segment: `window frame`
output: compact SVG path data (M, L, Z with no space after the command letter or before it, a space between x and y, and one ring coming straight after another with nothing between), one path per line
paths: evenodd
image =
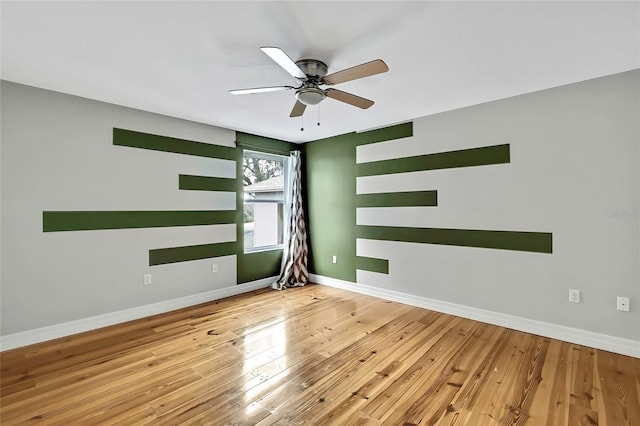
M282 204L283 208L282 229L282 237L283 243L273 245L253 247L246 247L244 239L244 229L245 223L243 219L242 223L243 247L243 252L247 254L284 249L284 230L286 218L286 201L288 190L288 164L289 158L288 156L246 149L242 150L242 160L244 165L244 158L249 157L271 161L282 162L283 168L283 191L282 198L273 198L250 200L250 204L273 203ZM242 207L243 213L247 202L244 182L243 178L243 186ZM244 167L242 169L244 179Z

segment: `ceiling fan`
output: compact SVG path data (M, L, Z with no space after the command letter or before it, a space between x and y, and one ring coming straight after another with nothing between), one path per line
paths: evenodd
M296 87L290 86L276 86L232 90L228 92L235 95L242 94L250 94L279 91L295 90L296 101L289 117L297 117L302 116L307 106L316 105L328 97L366 110L373 105L374 101L346 92L331 88L324 89L319 86L333 85L370 76L388 71L388 67L383 60L378 59L327 75L328 67L324 62L314 59L303 59L294 62L283 50L277 47L261 47L261 50L291 75L299 81L300 85Z

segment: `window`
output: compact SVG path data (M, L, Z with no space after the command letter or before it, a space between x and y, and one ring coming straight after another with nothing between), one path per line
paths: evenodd
M283 241L285 174L287 157L252 151L244 151L243 158L243 173L244 195L243 210L244 220L244 246L245 252L282 248Z

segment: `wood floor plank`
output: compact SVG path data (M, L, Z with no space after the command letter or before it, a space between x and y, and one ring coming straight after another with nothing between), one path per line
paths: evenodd
M476 333L491 333L492 329L484 324L466 322L473 328L458 327L455 334L450 336L450 340L441 353L436 354L433 362L434 355L426 355L430 362L422 372L413 373L411 379L416 382L416 389L410 397L396 404L393 410L386 408L386 413L379 417L392 424L400 423L411 424L435 424L451 410L451 401L459 395L476 360L484 349L482 345L476 345L472 335Z
M407 366L413 364L422 354L423 349L429 346L442 335L446 326L450 326L452 322L442 317L436 319L430 323L430 327L426 328L420 324L424 317L434 317L434 312L429 312L417 323L412 323L390 342L380 345L376 350L375 357L363 358L367 363L367 374L349 381L342 381L332 392L336 397L332 396L330 400L336 399L331 408L327 407L319 412L317 419L318 424L345 423L356 413L361 413L363 408L371 400L382 393L387 387L397 379Z
M188 409L181 399L167 400L175 396L170 395L163 399L151 402L153 407L157 406L159 410L167 410L164 414L176 410L173 416L177 416L181 421L185 421L186 416L197 414L198 411L221 411L225 401L238 396L243 393L256 393L251 389L262 381L257 380L252 385L250 381L254 375L247 375L246 371L257 374L255 369L271 361L271 352L267 351L244 360L242 365L245 376L235 377L236 373L224 373L224 379L217 382L223 384L195 399L198 406L197 410ZM400 306L396 306L382 314L378 308L369 310L365 308L358 314L346 316L345 328L354 333L368 335L369 328L377 328L376 324L384 324L385 320L395 317L397 311L406 309ZM306 377L315 377L316 373L310 372L322 367L317 366L308 359L311 352L304 350L300 352L295 346L291 352L287 352L287 348L275 353L286 357L286 363L297 366L299 373L296 380L310 380ZM316 347L322 351L318 354L323 355L322 339ZM332 342L334 348L339 348L340 342ZM238 383L244 383L244 389L238 388ZM187 397L193 398L193 394L186 394ZM331 332L331 327L325 327Z
M338 404L341 396L353 395L363 377L367 377L369 372L375 371L376 366L385 359L385 355L380 353L381 348L397 342L409 333L417 333L419 326L414 322L423 315L416 316L416 312L408 312L400 317L395 321L388 322L333 356L325 359L311 370L299 375L283 385L282 393L293 393L299 396L295 401L284 400L275 410L275 415L267 419L263 424L286 424L298 417L303 417L313 423L319 412L330 409ZM320 380L311 380L316 377Z
M33 403L33 401L39 399L41 394L40 388L51 388L47 393L47 402L49 406L76 398L79 404L85 398L98 398L97 392L103 389L107 391L116 388L118 383L123 387L128 388L141 381L176 370L183 371L190 369L192 363L211 357L223 357L232 358L238 354L231 344L224 346L212 352L209 347L200 345L190 348L186 353L171 354L161 357L152 355L136 360L129 355L106 361L101 361L97 367L91 366L87 372L87 366L81 365L74 372L66 371L62 378L75 380L62 387L60 381L56 380L52 382L49 374L43 375L39 387L28 392L23 392L6 399L8 408L7 413ZM208 336L213 340L220 340L223 336ZM104 376L109 376L109 380L105 387ZM121 359L129 362L123 363L115 363ZM47 407L40 404L42 410ZM15 398L17 402L12 403Z
M542 424L552 426L560 426L568 424L568 412L567 407L569 403L570 383L570 377L567 373L569 370L569 352L572 346L568 343L550 340L547 355L547 359L544 363L541 373L542 379L539 384L538 396L533 400L530 410L531 419L532 423Z
M506 339L502 339L505 329L493 326L487 326L477 329L470 337L472 345L459 354L457 359L451 358L455 362L445 372L451 373L451 378L445 383L450 387L444 388L453 394L446 406L441 405L437 411L431 416L434 420L441 416L439 421L445 424L456 424L463 423L469 414L479 394L484 388L484 384L491 376L496 356L502 352ZM421 406L426 404L418 403L414 413Z
M623 425L625 426L640 425L640 395L638 391L638 378L632 360L628 357L622 357L606 351L597 351L597 368L599 376L603 400L601 405L603 413L598 414L603 417L607 424Z
M640 425L640 359L624 356L438 313L324 286L312 285L280 291L265 289L52 341L0 353L0 424L5 425L39 424L206 425L425 425L487 426L502 425L556 426L569 425Z
M389 417L395 417L398 422L406 413L406 409L411 406L413 396L421 397L420 389L427 384L426 378L434 373L442 370L448 361L450 356L456 353L463 345L465 341L464 333L460 330L461 320L453 320L451 324L435 343L426 349L416 361L411 363L396 380L381 393L371 400L363 410L374 418L385 421L390 421Z
M597 401L593 399L597 397L595 390L594 375L596 369L595 360L595 350L584 347L575 346L573 349L573 355L572 359L573 363L572 370L574 373L572 377L570 392L569 423L576 424L594 425L598 424L598 414L595 409Z

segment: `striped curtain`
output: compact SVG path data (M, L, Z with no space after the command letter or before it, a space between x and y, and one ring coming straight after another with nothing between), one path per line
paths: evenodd
M308 251L307 246L307 240L302 203L301 180L301 158L300 151L292 151L288 163L288 185L286 185L287 195L285 199L286 207L284 237L284 249L280 275L271 287L280 290L286 287L302 286L308 283L307 258Z

